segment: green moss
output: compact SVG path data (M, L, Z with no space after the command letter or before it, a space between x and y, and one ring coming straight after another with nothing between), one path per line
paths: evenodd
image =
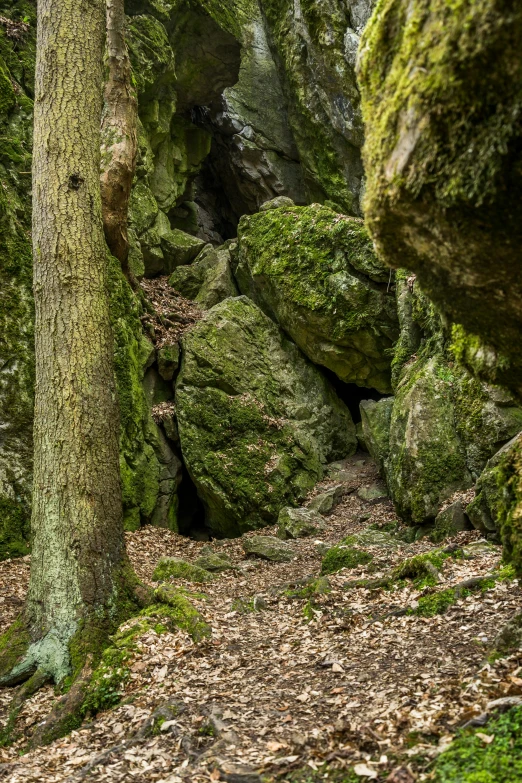
M490 721L484 728L476 730L465 730L460 733L447 751L438 756L434 764L433 779L436 783L511 783L522 778L522 707L517 707ZM479 733L494 737L492 742L486 743L480 738Z
M170 585L162 585L155 592L155 599L161 603L146 608L143 613L150 617L167 618L174 626L183 630L189 634L195 642L199 642L206 638L211 636L212 631L210 626L204 619L200 613L191 603L185 591ZM195 599L199 596L194 594Z
M328 593L331 591L331 587L327 577L321 576L310 580L303 587L287 590L283 593L286 597L294 599L310 599L318 595L323 595Z
M2 9L2 15L15 21L27 17L31 27L18 39L8 37L5 25L0 24L0 256L2 260L0 267L0 405L2 412L2 441L0 446L0 558L27 554L30 511L30 478L32 463L32 418L34 377L32 281L30 173L31 169L31 118L35 47L35 3L18 1Z
M433 569L440 571L447 559L451 557L455 557L459 556L459 551L450 553L447 553L440 549L436 549L412 557L405 560L392 570L392 581L398 582L404 579L409 579L414 581L417 586L432 585L437 583L433 573Z
M352 569L360 565L366 565L372 561L373 555L360 549L341 544L330 548L323 558L321 568L321 574L332 574L337 572L344 568Z
M0 678L10 672L14 667L19 662L29 646L30 640L29 633L24 618L20 616L14 621L6 632L0 636Z
M178 558L170 557L164 557L159 560L153 573L153 581L165 581L172 578L195 582L211 582L215 577L208 571Z
M359 97L354 70L346 55L344 42L347 28L351 26L348 9L341 3L304 1L299 4L299 17L291 0L264 0L263 5L271 36L283 67L286 92L289 100L289 120L298 149L310 201L333 201L347 214L359 214L358 202L361 168L359 148L362 143L363 130L359 109ZM343 112L349 107L350 121L341 129L338 121L340 96L342 96Z

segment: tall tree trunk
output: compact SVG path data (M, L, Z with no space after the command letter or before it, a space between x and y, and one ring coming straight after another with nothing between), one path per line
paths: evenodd
M106 20L104 0L39 0L34 134L33 197L34 289L36 310L36 374L34 487L32 527L33 543L27 612L31 645L24 665L42 668L59 682L70 671L70 641L83 644L82 635L99 631L116 609L118 588L125 565L118 449L118 420L107 287L107 248L104 237L100 192L100 132L103 87L102 72Z
M106 239L112 253L119 261L128 280L134 284L134 279L128 264L128 254L129 250L127 224L130 193L135 170L137 151L137 100L135 91L132 85L132 71L125 39L125 17L123 0L107 0L107 40L109 75L105 88L105 98L101 129L102 139L102 165L100 181L101 185L103 220Z

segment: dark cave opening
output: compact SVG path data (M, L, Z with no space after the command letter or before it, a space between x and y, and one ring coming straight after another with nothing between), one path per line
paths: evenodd
M362 387L352 383L346 383L339 379L334 372L324 367L320 367L321 371L333 387L337 395L348 408L355 424L361 422L360 403L364 400L373 400L378 401L391 395L383 394L373 388Z
M194 539L203 541L210 540L211 536L205 522L205 512L203 504L197 493L196 487L184 463L182 465L182 479L177 489L178 499L178 530L180 534Z

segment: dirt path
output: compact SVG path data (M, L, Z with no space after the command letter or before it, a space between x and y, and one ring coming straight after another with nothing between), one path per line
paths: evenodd
M455 728L480 711L491 698L521 693L517 656L485 664L486 649L502 625L521 604L521 591L516 581L500 581L491 589L460 599L443 614L428 617L387 613L416 607L423 590L408 582L392 591L344 588L349 579L369 574L363 567L329 576L331 592L310 597L292 596L306 578L319 575L324 543L331 545L369 526L393 524L395 517L389 503L370 505L351 492L328 518L322 545L309 538L290 543L297 556L288 564L246 559L239 539L214 546L228 554L239 567L202 586L185 583L190 591L202 590L206 595L193 601L212 627L212 639L196 644L182 631L159 634L151 631L142 636L119 706L85 722L81 729L47 747L19 756L28 736L53 705L53 689L44 689L26 703L17 725L23 735L15 745L0 751L0 781L162 781L166 783L225 780L235 783L254 783L263 779L324 780L385 780L391 770L404 767L397 781L427 780L430 760L450 739ZM158 557L168 554L193 561L204 545L163 530L147 528L128 536L129 554L140 577L149 582ZM470 577L491 573L499 565L500 549L479 545L477 533L463 533L455 542L470 546L468 560L448 558L441 572L444 582L435 589L441 591ZM0 563L2 624L7 625L21 605L28 573L28 561ZM372 579L411 555L434 547L424 540L395 548L373 547ZM176 703L175 715L157 735L137 740L136 733L156 709L167 702ZM352 461L364 486L375 479L374 466L358 457ZM0 691L0 721L5 718L12 691Z

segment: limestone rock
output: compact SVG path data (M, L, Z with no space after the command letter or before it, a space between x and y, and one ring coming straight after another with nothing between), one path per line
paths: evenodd
M279 514L277 536L282 539L294 539L306 537L319 533L325 529L324 521L318 512L307 508L293 508L289 507L281 510Z
M389 454L390 442L390 430L394 399L393 397L388 397L377 402L373 400L365 400L360 403L361 420L364 438L364 441L370 454L376 461L382 473L384 470L384 465Z
M162 557L158 562L152 576L153 581L162 582L172 578L195 582L207 582L212 581L214 577L209 571L176 557Z
M313 205L309 207L285 207L242 218L238 231L238 261L234 270L241 292L249 296L269 315L274 318L311 360L332 370L342 381L375 388L385 393L390 391L390 349L399 332L394 293L387 291L389 274L375 255L363 225L360 221L337 214L329 208Z
M284 88L288 104L288 116L301 161L309 200L334 201L346 214L360 214L360 196L362 188L363 172L360 151L363 141L363 125L360 110L360 99L355 71L355 58L360 34L375 4L370 0L342 3L337 0L316 0L312 3L296 2L292 0L262 0L262 6L267 22L272 43L282 67Z
M169 283L186 298L197 302L204 310L209 309L224 299L238 296L238 291L232 273L230 263L230 252L226 246L215 249L208 245L208 250L201 253L193 263L188 266L182 266L175 270L169 279Z
M158 363L158 370L161 377L167 381L171 381L179 366L180 358L180 352L179 343L169 345L165 345L158 350L158 355L157 359Z
M438 514L435 520L435 527L431 538L436 544L446 538L464 530L468 530L472 528L470 521L465 511L462 501L458 500L448 506Z
M279 196L263 203L260 207L261 212L267 211L271 209L276 209L286 207L291 207L295 206L294 201L290 198L286 196Z
M346 491L346 487L341 484L339 484L328 489L312 498L307 505L308 509L309 509L323 515L329 514L340 502Z
M234 569L234 566L228 557L223 554L220 554L212 552L208 552L199 556L194 562L194 565L207 571L218 573L226 570L230 570Z
M460 325L453 333L461 358L491 381L505 384L519 396L522 392L522 359L518 346L522 323L522 280L519 274L519 248L522 242L522 180L512 175L522 167L522 125L519 118L522 76L521 42L522 8L516 5L507 14L502 2L460 3L457 9L441 0L428 4L423 0L385 0L363 34L360 53L361 66L359 74L365 122L366 218L381 255L392 266L401 265L416 272L423 289L450 321Z
M295 556L295 554L289 545L277 538L272 536L257 535L244 539L243 548L246 554L275 562L290 562Z
M368 486L360 487L357 491L357 496L361 499L371 504L371 505L380 503L388 499L388 493L386 487L379 483L375 483Z
M183 364L176 383L176 405L181 446L185 462L205 507L207 525L221 536L230 536L275 522L282 506L299 504L322 476L326 462L354 453L356 446L355 429L347 408L339 401L330 385L285 337L273 322L246 297L227 299L213 307L183 338Z

